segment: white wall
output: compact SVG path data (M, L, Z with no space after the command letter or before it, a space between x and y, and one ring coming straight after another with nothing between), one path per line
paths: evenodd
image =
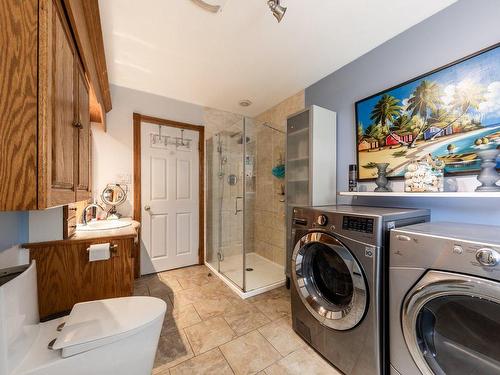
M29 237L28 242L41 242L59 240L63 240L63 230L62 226L63 212L62 206L50 209L37 211L29 211L29 225L28 229Z
M106 134L98 125L93 126L93 190L95 198L99 198L104 187L109 183L123 183L127 181L129 192L127 202L118 208L119 212L126 216L132 216L133 207L133 113L135 112L146 115L198 125L202 125L204 109L200 106L118 86L111 85L111 93L113 108L107 115L107 130Z

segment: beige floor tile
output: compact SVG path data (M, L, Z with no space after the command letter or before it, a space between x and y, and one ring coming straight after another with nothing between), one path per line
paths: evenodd
M205 286L213 282L220 282L217 276L211 274L209 275L204 273L202 274L196 274L177 277L177 280L180 284L183 289L188 289L192 288Z
M234 304L230 310L222 315L232 329L240 336L265 325L271 321L255 307L249 303L242 302L238 304Z
M229 299L225 298L218 299L212 299L202 300L193 304L201 319L206 320L215 316L220 315L228 311L232 308L233 304Z
M192 266L173 270L162 273L162 275L164 275L167 277L172 277L179 278L193 276L191 275L206 274L211 273L211 271L204 265L200 265L198 266Z
M236 335L227 323L222 317L214 317L214 318L207 320L184 329L195 354L198 355L225 343L233 339Z
M276 294L274 295L268 295L267 298L263 297L251 301L258 309L272 321L285 317L291 316L291 304L290 299L286 296Z
M200 287L196 287L188 289L184 289L179 291L174 291L170 294L170 298L174 305L174 306L179 305L193 304L197 302L208 300L212 300L216 301L223 298L228 299L240 298L233 293L220 281L215 281Z
M151 295L156 294L162 295L166 295L179 290L183 289L180 284L176 279L165 279L160 277L156 277L150 279L147 283L149 290Z
M253 374L262 370L281 358L280 354L276 351L268 341L257 331L253 331L249 333L219 347L233 370L237 374Z
M182 306L172 309L170 302L170 306L167 306L167 311L164 322L164 325L175 326L179 329L185 328L198 323L202 321L196 310L192 304Z
M179 329L176 327L170 327L164 324L160 337L155 360L153 374L161 373L161 371L165 371L165 369L176 365L193 357L194 355L186 335L184 331Z
M286 356L296 350L306 345L308 345L293 331L290 318L286 317L270 323L260 328L259 331L279 352L282 356Z
M305 374L324 375L343 375L310 348L309 347L305 347L290 354L286 357L277 362L264 370L267 375L301 375Z
M195 374L212 375L232 375L233 372L226 360L218 348L216 348L182 363L170 369L170 375L191 375Z

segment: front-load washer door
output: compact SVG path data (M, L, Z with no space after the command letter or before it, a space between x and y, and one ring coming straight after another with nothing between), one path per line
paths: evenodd
M292 258L292 278L296 289L302 301L311 314L323 325L336 330L348 330L356 326L363 318L368 307L368 295L366 279L358 262L348 248L332 235L320 232L311 232L302 237L295 246Z
M500 283L486 279L459 274L437 271L429 271L408 294L404 302L401 316L404 338L415 363L423 374L474 375L500 375L500 347L499 343L500 325Z

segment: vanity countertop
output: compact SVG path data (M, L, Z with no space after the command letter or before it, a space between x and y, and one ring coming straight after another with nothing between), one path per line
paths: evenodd
M94 240L99 240L117 238L123 239L128 238L138 238L138 233L140 226L140 222L131 219L131 225L125 227L113 229L109 229L86 231L76 231L74 235L69 239L53 241L33 243L26 244L22 245L29 248L41 246L45 246L48 244L57 242L59 244L67 243L88 242Z

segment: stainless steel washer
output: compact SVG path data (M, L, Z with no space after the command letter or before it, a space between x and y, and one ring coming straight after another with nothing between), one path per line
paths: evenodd
M402 228L391 232L390 271L390 359L392 373L406 375L445 375L487 375L500 374L500 347L499 343L500 321L500 227L452 223L429 223Z
M429 212L424 210L381 208L354 206L332 206L328 207L294 207L292 218L292 235L294 246L291 259L292 295L292 314L294 330L324 357L345 374L354 375L380 374L386 372L385 350L386 340L383 308L385 295L383 270L387 268L384 252L389 229L429 220Z

